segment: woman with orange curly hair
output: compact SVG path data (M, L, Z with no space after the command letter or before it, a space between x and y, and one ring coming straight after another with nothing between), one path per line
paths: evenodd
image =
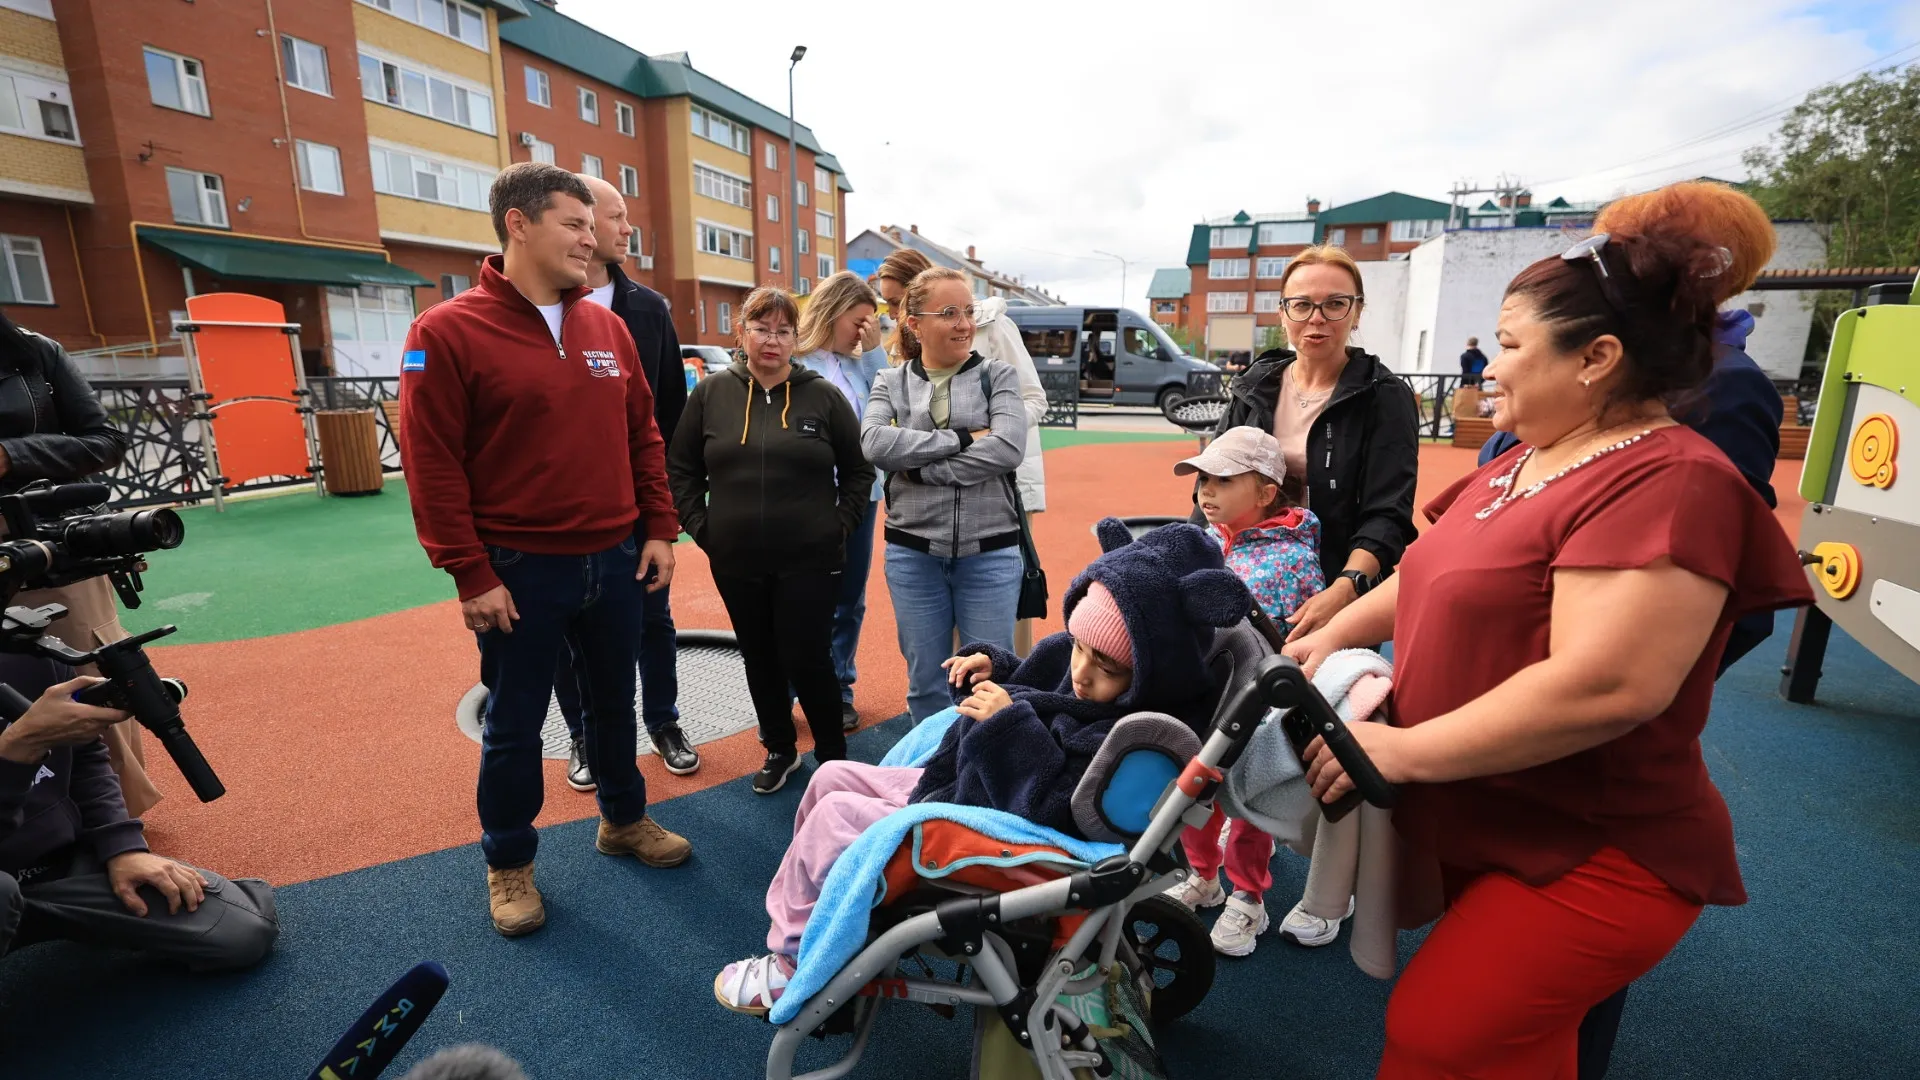
M1582 1016L1664 958L1707 905L1745 902L1729 814L1703 763L1699 737L1708 716L1716 667L1740 616L1811 602L1808 580L1778 522L1721 451L1670 415L1670 405L1709 377L1716 306L1745 286L1772 246L1771 227L1757 203L1723 185L1691 184L1662 189L1614 218L1617 234L1599 233L1527 268L1509 285L1498 325L1499 354L1486 373L1499 384L1493 423L1525 443L1453 485L1424 508L1433 525L1409 547L1397 573L1285 651L1311 668L1336 649L1395 641L1394 723L1350 728L1386 779L1404 785L1393 819L1411 854L1403 882L1410 896L1428 885L1425 908L1402 912L1408 926L1441 916L1392 992L1381 1078L1574 1079ZM1314 744L1307 773L1317 795L1331 802L1353 786L1335 758Z

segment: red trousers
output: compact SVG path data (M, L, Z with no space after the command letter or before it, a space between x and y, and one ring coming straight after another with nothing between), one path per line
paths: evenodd
M1401 976L1388 1004L1385 1053L1377 1076L1383 1080L1569 1080L1576 1078L1577 1029L1588 1010L1656 965L1691 927L1701 909L1616 848L1608 847L1549 885L1533 887L1505 874L1483 873L1465 882Z
M1224 860L1230 889L1243 890L1261 896L1272 884L1271 864L1274 848L1273 838L1242 819L1233 819L1228 829ZM1197 829L1190 827L1182 832L1181 843L1196 877L1209 880L1218 873L1223 861L1219 840L1222 825L1227 819L1224 811L1216 807L1206 826Z

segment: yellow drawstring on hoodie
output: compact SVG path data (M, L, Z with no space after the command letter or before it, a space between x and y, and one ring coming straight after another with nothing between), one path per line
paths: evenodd
M750 428L751 412L751 392L758 384L749 377L749 391L746 397L746 406L743 422L743 431L739 445L746 445ZM783 431L789 428L787 419L791 404L791 378L783 384L785 397L781 418Z

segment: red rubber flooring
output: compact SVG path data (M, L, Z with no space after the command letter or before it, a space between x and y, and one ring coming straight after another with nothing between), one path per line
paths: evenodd
M473 842L479 838L473 798L479 748L454 728L453 706L477 679L477 653L452 601L366 620L276 637L153 649L157 667L192 684L189 728L230 789L216 804L198 804L165 758L152 762L155 781L169 797L146 816L155 849L236 877L255 876L283 885ZM1099 552L1090 527L1098 517L1178 513L1188 506L1189 486L1170 470L1195 444L1183 442L1084 444L1047 453L1049 511L1036 517L1036 541L1048 571L1055 604L1044 631L1059 630L1058 599L1073 576ZM878 554L859 657L858 705L864 722L877 722L904 710L905 667L898 650ZM760 764L760 749L750 731L701 747L705 766L693 777L672 777L650 755L640 760L655 802L748 775ZM674 591L675 619L682 628L726 628L728 623L699 549L682 543ZM1472 452L1431 445L1422 450L1421 501L1473 467ZM562 783L563 762L547 761L549 795L540 825L592 816L595 804ZM1775 480L1783 495L1780 516L1792 534L1804 505L1791 493L1799 463L1785 461ZM659 818L671 828L673 811L666 805Z

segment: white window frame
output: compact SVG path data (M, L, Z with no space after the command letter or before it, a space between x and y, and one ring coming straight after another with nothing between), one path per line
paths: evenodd
M604 167L602 159L596 155L583 153L581 170L582 174L604 179Z
M1210 259L1208 277L1213 280L1239 280L1247 278L1249 273L1249 260L1245 258Z
M374 191L381 194L485 213L489 210L488 195L497 172L479 163L444 158L415 148L369 140ZM434 177L435 194L430 197L419 194L419 179L423 174ZM405 178L404 190L394 184L392 170L396 163L401 167Z
M158 107L205 117L211 117L210 100L205 75L205 63L197 58L143 44L143 66L154 56L171 62L175 80L175 91L179 96L181 104L177 106L167 104L153 98L152 73L150 68L145 69L149 87L150 102ZM197 69L199 74L188 73L188 64Z
M302 189L330 195L342 196L346 194L344 180L344 165L339 149L332 145L304 140L296 140L296 162ZM333 187L321 186L322 180L314 166L315 155L318 151L331 156Z
M643 255L642 244L642 232L640 228L634 227L628 237L626 250L629 256L636 257Z
M417 314L413 289L402 286L363 285L355 287L332 286L326 287L325 300L329 332L335 341L372 342L400 342L405 340L407 331ZM342 336L338 331L342 318L351 318L353 323L351 336ZM378 337L363 333L368 320L377 320ZM396 323L402 315L406 321L397 327Z
M549 164L556 164L556 150L554 144L536 138L529 148L529 160Z
M825 210L815 210L815 234L824 239L832 239L836 237L835 226L835 215Z
M753 261L752 246L752 235L733 226L703 219L696 219L696 251L706 254L749 262Z
M551 90L550 77L546 72L531 65L523 65L527 101L542 108L551 108Z
M636 135L636 114L633 106L627 102L615 101L616 130L622 135L631 137Z
M0 56L0 131L64 145L81 145L72 103L71 85L24 69L7 67ZM54 134L47 125L48 108L64 110L71 137Z
M1390 223L1390 239L1394 242L1411 242L1427 239L1441 234L1444 230L1445 223L1444 219L1417 219L1394 221ZM1550 217L1547 224L1556 224Z
M1208 292L1207 297L1207 312L1212 313L1245 313L1247 309L1247 295L1243 292Z
M776 273L781 271L781 248L776 245L769 245L767 249L768 255L768 269L770 273Z
M1380 229L1376 226L1370 227L1362 227L1360 244L1375 244L1379 242L1380 238Z
M747 178L698 160L694 161L694 193L725 204L747 209L751 208L752 182Z
M440 279L440 292L443 300L450 299L472 288L471 275L441 274Z
M767 220L771 222L780 222L780 204L777 195L770 193L765 196L766 207L765 211Z
M810 253L810 234L805 230L798 230L796 241L799 254L804 255Z
M716 305L716 323L717 331L722 334L728 334L732 332L732 305L726 301L718 301Z
M1210 247L1216 249L1238 248L1244 249L1251 245L1254 233L1252 226L1217 227L1211 230Z
M468 80L362 46L358 55L362 99L488 135L496 134L494 107L491 89ZM409 77L418 81L421 98L417 107L408 100ZM444 98L449 114L443 116L435 104ZM463 123L459 118L459 109L464 102L469 120ZM378 77L369 87L369 65L375 68Z
M1257 277L1265 279L1279 278L1283 275L1285 268L1292 260L1290 256L1263 256L1258 258L1256 268Z
M619 186L623 197L637 197L640 192L640 181L638 171L633 166L623 164L619 166Z
M230 228L230 218L225 199L224 183L221 175L171 167L167 167L170 210L174 211L173 221L177 224L223 229ZM177 215L177 208L172 206L172 182L175 175L190 178L194 188L198 218L183 220Z
M778 148L772 141L763 144L763 160L765 168L772 170L778 170L779 166L778 160Z
M598 96L596 91L583 86L577 88L577 100L579 116L582 121L598 126L600 122Z
M1258 224L1258 246L1288 245L1292 244L1307 245L1312 243L1314 225L1313 221L1278 221Z
M1278 313L1281 309L1282 293L1278 291L1259 291L1254 294L1253 310L1257 313Z
M693 134L744 155L750 153L750 127L723 115L697 105L690 105L690 124ZM723 137L715 132L724 132Z
M795 294L801 296L805 296L810 294L811 290L811 284L809 280L805 278L800 278L796 281Z
M1328 243L1335 246L1344 246L1346 241L1346 232L1345 228L1336 228L1328 231Z
M327 47L289 34L281 34L282 61L287 86L328 97L332 97L330 65ZM302 48L317 54L317 80L307 64L302 62Z
M816 269L818 278L823 279L832 276L836 269L835 258L829 254L821 254L816 256Z
M832 185L831 172L817 165L814 169L814 186L817 191L827 193L833 190Z
M51 306L55 303L44 246L38 237L0 234L0 284L6 291L0 298L0 302L9 305ZM37 284L44 299L27 299L22 284L19 261L28 257L37 260L39 275Z
M808 187L804 182L796 180L794 184L795 192L795 197L794 201L796 206L805 207L809 205Z
M486 16L478 7L460 0L358 0L364 4L468 45L484 53L490 53ZM442 13L436 18L425 13L436 8Z

